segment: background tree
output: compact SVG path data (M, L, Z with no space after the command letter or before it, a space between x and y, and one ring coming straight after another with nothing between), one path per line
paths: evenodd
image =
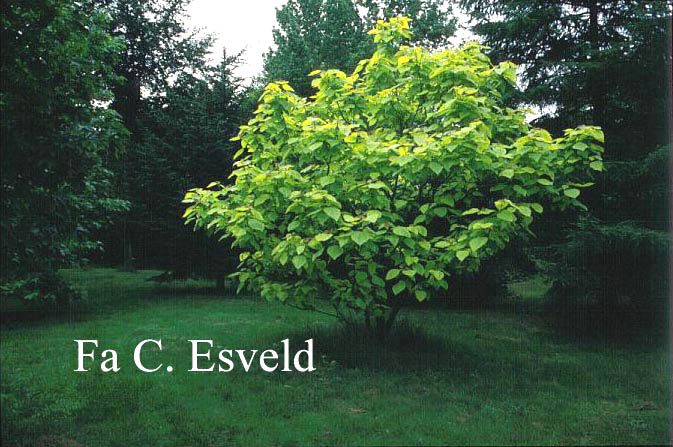
M668 185L670 158L670 143L671 83L671 2L593 0L549 2L523 1L462 1L461 5L475 20L474 31L482 36L495 59L512 59L523 66L524 93L519 101L551 108L535 122L554 133L582 121L597 123L604 128L606 136L606 171L597 177L597 185L585 198L595 217L575 223L575 216L554 216L554 220L541 221L535 230L539 237L536 242L542 270L554 283L549 295L553 306L573 312L560 312L579 329L595 328L619 333L626 325L650 328L666 308L668 300L668 275L662 272L670 249L670 189ZM574 223L570 227L557 222Z
M214 179L226 182L232 169L232 157L236 145L230 141L246 118L242 103L245 99L245 90L233 72L240 59L240 55L228 56L224 54L221 62L215 67L205 68L200 76L186 72L179 75L173 84L167 87L163 95L147 99L141 121L140 138L132 168L134 173L133 193L130 197L136 207L132 217L141 236L134 243L136 255L146 265L164 268L172 272L171 277L204 276L215 277L220 272L234 269L236 257L226 253L224 249L209 243L203 234L194 233L182 223L181 216L184 210L181 200L187 190L195 184L204 186Z
M141 109L143 95L149 97L162 93L174 78L184 71L199 73L205 66L209 47L212 43L211 36L200 36L197 30L188 30L185 24L187 6L192 0L105 0L92 3L97 9L110 15L109 33L124 42L125 48L115 67L116 73L124 79L114 90L113 108L119 112L133 138L138 139L138 115Z
M242 147L248 154L237 163L235 185L190 191L184 200L192 205L186 212L187 221L234 239L234 245L243 250L238 278L268 298L306 309L325 310L315 303L323 298L334 307L334 315L344 320L363 315L367 326L381 338L385 337L401 307L413 301L426 301L432 289L447 288L455 271L479 269L480 260L504 248L512 237L528 227L543 205L581 207L578 188L589 185L592 170L601 171L602 132L593 126L567 130L562 138L554 139L544 130L531 128L525 121L523 111L506 108L501 97L515 82L515 66L509 62L493 66L476 45L432 54L420 47L399 46L410 34L406 17L380 22L372 32L377 49L371 58L361 61L351 77L338 70L323 71L313 83L318 90L314 102L299 97L286 82L268 84L254 118L239 131Z
M409 42L415 44L421 45L429 49L438 49L449 45L449 40L454 34L456 30L456 19L453 13L452 3L444 0L354 0L359 11L364 11L364 19L367 30L374 29L378 20L385 20L399 16L413 17L412 30L412 35ZM370 44L372 40L368 40L370 51L365 56L371 54L376 48Z
M144 266L173 268L176 261L185 259L175 254L202 251L197 242L185 237L185 231L179 224L179 199L184 193L184 184L199 177L199 170L208 173L221 172L216 178L226 178L230 165L225 150L238 122L239 83L230 73L240 57L224 57L218 68L214 69L209 64L208 51L213 39L185 26L187 0L105 0L94 5L111 16L109 32L118 37L126 44L126 50L115 66L116 72L124 81L114 90L114 100L111 106L121 114L131 136L126 154L115 166L117 185L131 204L131 208L106 236L108 251L106 259L114 264L122 260L127 269ZM194 260L205 259L195 254ZM213 170L204 170L204 164Z
M101 246L91 233L102 227L113 213L126 208L126 202L115 198L108 164L123 148L124 129L117 114L102 105L111 99L110 90L115 84L114 72L108 63L123 49L121 43L106 32L107 22L105 16L80 4L57 0L43 0L32 2L3 2L1 12L0 125L2 160L1 278L4 292L31 299L41 297L57 298L52 291L59 286L54 274L57 268L82 261L87 253Z
M377 20L402 15L419 18L415 21L413 42L433 48L446 44L455 31L455 22L445 1L429 0L387 0L383 1L367 0L358 1L348 0L327 1L323 0L290 0L277 11L277 26L273 31L275 47L264 55L264 77L266 81L287 80L299 95L309 97L314 91L307 76L310 70L331 68L351 72L359 61L373 53L375 47L366 32L373 28Z
M608 159L638 158L643 156L657 145L667 143L670 135L669 118L671 55L669 50L671 7L670 2L621 0L571 0L552 2L532 0L500 1L464 0L459 4L473 19L476 24L473 29L491 49L488 54L496 61L510 60L522 66L521 79L524 85L521 101L553 109L537 121L555 133L582 122L592 123L602 127L606 135L606 155Z
M291 82L300 94L307 96L313 92L307 75L313 68L341 67L352 70L367 50L367 29L364 25L355 6L351 0L326 1L322 0L290 0L278 9L276 15L278 26L272 30L276 48L269 51L264 57L264 65L265 77L269 80L283 79Z

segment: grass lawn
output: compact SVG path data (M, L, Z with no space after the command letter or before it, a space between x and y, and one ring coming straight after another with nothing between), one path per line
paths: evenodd
M376 349L362 337L342 329L328 317L262 301L255 297L220 296L206 290L206 283L188 282L159 286L145 280L157 272L123 273L108 269L65 271L66 277L88 290L87 312L29 322L2 324L0 358L2 445L98 446L359 445L504 444L669 444L671 425L671 366L668 348L646 348L605 343L578 343L556 336L529 318L494 312L431 310L410 310L385 349ZM239 363L232 373L190 373L191 351L189 339L214 339L215 349L278 349L286 336L296 345L313 337L317 371L310 373L265 373L257 363L249 373L242 372ZM89 360L90 373L75 373L77 359L75 339L99 339L99 350L114 349L119 353L120 373L103 373ZM141 373L132 362L134 345L146 338L162 338L164 352L142 356L147 365L163 362L174 366L174 372Z

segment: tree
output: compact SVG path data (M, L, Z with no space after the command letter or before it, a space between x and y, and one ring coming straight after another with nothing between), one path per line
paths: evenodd
M498 1L465 1L459 3L475 20L475 30L491 48L490 55L497 60L511 59L523 65L522 76L525 87L521 102L553 107L535 123L554 133L580 122L592 122L604 128L606 141L606 172L597 178L597 185L584 199L598 219L576 222L568 229L556 222L573 223L567 217L537 223L545 233L537 239L546 276L555 283L549 295L554 308L574 321L584 321L588 328L599 325L595 317L580 319L581 308L594 308L614 328L623 329L619 321L633 323L637 313L645 309L664 309L669 297L660 292L663 283L659 263L669 248L670 212L670 189L668 185L670 157L671 118L671 3L645 0L569 0L546 2L536 0ZM653 326L640 320L641 329ZM597 299L591 304L585 301L591 297ZM631 303L624 308L619 302ZM600 258L600 264L590 265Z
M88 253L101 246L92 233L107 223L113 214L126 208L127 203L115 197L108 164L122 149L126 132L116 113L102 105L111 100L109 92L116 79L109 63L123 47L105 31L106 17L79 4L58 0L42 0L33 2L3 2L1 19L0 126L2 154L2 222L1 279L3 291L27 298L59 298L49 290L54 283L53 274L57 268L81 262Z
M547 248L546 262L541 267L552 285L547 294L547 303L556 322L571 328L575 333L622 337L655 332L669 328L671 239L670 232L652 230L633 222L608 223L582 218L566 233L563 241Z
M313 91L306 74L316 67L347 67L352 69L361 58L362 51L366 51L366 32L357 10L351 0L326 1L322 0L290 0L276 11L278 27L273 29L273 36L276 47L264 55L264 67L265 77L269 80L291 80L299 93L308 96Z
M429 299L431 289L446 288L454 272L479 269L480 261L505 247L512 236L527 228L545 206L580 207L580 188L590 185L592 172L601 170L602 131L594 126L568 129L560 139L527 125L523 111L506 108L501 96L515 85L515 65L505 62L494 67L476 44L432 54L424 48L399 45L410 36L408 19L402 17L380 22L372 32L377 48L371 58L360 62L350 77L339 70L315 71L316 100L301 99L286 82L271 83L266 87L254 118L240 130L241 147L232 185L190 190L184 200L191 205L185 213L186 221L234 240L233 245L243 250L238 278L242 286L254 287L265 297L305 309L326 310L318 303L325 300L334 307L334 315L347 321L362 315L368 327L383 339L403 304Z
M362 0L358 1L348 0L327 1L323 0L290 0L277 11L278 27L273 30L275 48L264 55L264 78L268 81L287 80L299 95L307 97L315 92L307 75L314 68L331 68L349 72L353 70L358 62L374 51L375 47L366 32L374 26L377 20L399 15L419 17L415 41L434 48L446 44L455 31L455 21L445 6L446 2L434 0Z
M670 280L669 269L671 257L670 212L671 195L670 182L670 146L661 146L644 158L632 161L607 162L605 171L598 176L596 187L591 190L601 192L600 206L593 208L593 217L583 217L563 232L558 242L533 251L534 256L545 261L538 264L552 285L547 295L547 300L557 322L572 328L576 332L605 336L631 336L633 328L641 334L667 327L670 302Z
M161 189L168 180L158 174L167 169L175 172L177 161L160 152L165 146L154 147L155 137L150 131L153 125L152 109L175 81L186 74L199 78L207 78L208 64L206 58L212 39L186 27L186 8L191 0L105 0L91 2L92 7L111 16L107 31L125 44L125 50L114 65L116 73L122 81L113 89L114 99L110 106L121 115L130 136L125 154L114 166L116 186L131 203L129 211L116 221L112 231L107 231L105 237L112 250L108 251L108 259L117 262L122 258L126 269L133 270L138 261L144 261L153 256L153 245L164 245L162 239L172 239L174 235L163 232L166 222L177 219L172 213L174 207L160 208L161 199L167 196L180 197L180 190L173 188Z
M173 276L201 276L214 277L227 271L230 264L236 265L236 259L229 263L224 249L214 249L202 234L195 233L184 226L181 219L184 207L179 201L192 185L206 186L213 178L227 180L232 169L232 159L234 143L230 141L246 118L242 108L245 91L239 79L232 74L240 59L240 55L224 56L219 65L207 69L199 76L189 73L180 74L172 85L167 87L163 95L147 99L140 123L139 138L131 165L134 175L130 198L135 206L131 214L138 235L133 244L136 256L146 264L170 270Z
M656 146L669 141L670 75L671 71L670 32L671 2L622 0L569 0L550 2L534 0L501 1L463 0L459 3L476 23L474 30L491 49L489 53L494 60L510 60L522 66L522 81L525 87L521 101L554 109L540 119L539 124L555 132L578 123L589 122L602 127L606 135L606 155L612 159L640 158Z
M186 7L192 0L101 0L92 3L97 9L110 15L109 33L123 41L126 47L115 67L116 73L124 79L114 90L114 99L113 108L122 115L125 125L136 139L142 96L154 96L163 92L175 76L184 71L198 72L206 66L205 57L212 42L211 36L200 37L197 31L187 29L184 23Z

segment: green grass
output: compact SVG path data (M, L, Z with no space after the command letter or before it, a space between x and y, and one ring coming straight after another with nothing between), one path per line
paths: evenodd
M669 350L663 348L641 349L606 343L579 344L554 336L543 327L521 317L495 312L452 312L434 309L409 311L388 344L379 349L356 331L344 330L328 317L263 302L252 296L237 297L209 294L205 283L189 282L158 286L145 280L155 272L122 273L107 269L66 271L66 277L88 291L87 312L22 323L4 324L0 336L2 445L106 446L339 445L528 444L666 444L670 442L671 402ZM256 368L249 373L190 373L190 339L213 339L217 348L243 349L276 347L287 336L295 343L314 337L317 371L313 373L266 373ZM121 372L106 374L95 368L87 373L76 373L76 339L99 339L100 349L117 349ZM161 338L165 347L160 360L176 367L174 372L140 373L132 364L134 345L146 338ZM147 364L160 359L147 352Z

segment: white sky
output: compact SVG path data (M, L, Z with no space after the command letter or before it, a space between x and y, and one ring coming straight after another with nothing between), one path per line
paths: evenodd
M247 80L261 73L263 65L263 55L273 44L272 30L276 23L276 9L285 4L288 0L193 0L186 10L190 17L186 24L191 28L201 28L205 33L213 34L216 39L211 56L216 63L220 60L223 47L227 50L228 54L234 54L245 49L242 65L237 69L236 74ZM458 45L468 40L472 40L477 38L466 28L468 19L466 15L454 10L459 20L459 28L450 42L454 45ZM528 121L532 120L551 110L542 110L534 109L533 114L527 114Z
M235 54L244 49L244 64L237 70L237 75L244 78L250 78L260 73L262 69L263 62L262 55L273 45L272 29L276 24L276 8L285 4L287 0L193 0L187 9L190 18L186 24L191 28L201 28L205 32L214 35L217 40L212 50L212 57L216 62L220 60L222 51L225 47L228 54Z
M228 54L235 54L241 50L245 50L243 63L236 72L239 77L250 78L260 73L263 65L263 55L273 44L272 30L276 23L276 9L287 2L286 0L193 0L187 9L190 18L186 24L191 28L200 28L205 32L214 35L217 40L212 50L212 57L216 63L221 58L222 50L225 46ZM459 30L451 43L456 44L468 38L472 34L464 30ZM464 21L466 16L459 14L459 20Z

